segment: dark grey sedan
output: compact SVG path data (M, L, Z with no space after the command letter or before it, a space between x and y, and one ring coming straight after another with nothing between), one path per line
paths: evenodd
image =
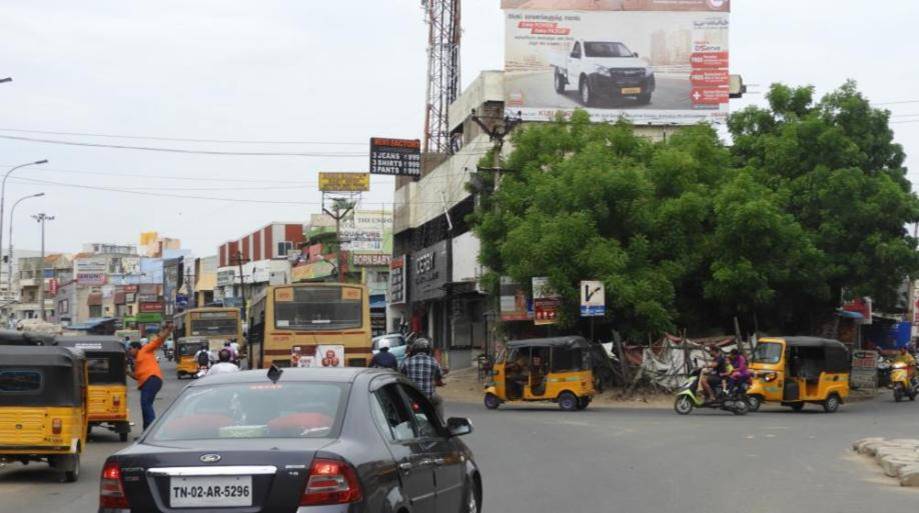
M233 511L241 513L324 512L475 513L481 510L482 480L470 450L457 437L473 430L467 418L451 418L444 424L429 401L404 377L387 370L354 368L334 369L290 369L279 374L258 370L206 377L189 385L137 443L111 456L104 465L100 487L100 512L200 512Z

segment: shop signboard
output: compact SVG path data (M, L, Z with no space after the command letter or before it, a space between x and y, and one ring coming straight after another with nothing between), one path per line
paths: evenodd
M319 190L325 192L364 192L369 191L370 177L369 173L351 172L319 172Z
M552 288L547 277L532 277L532 284L534 303L534 325L548 325L557 323L560 304L560 297Z
M375 137L370 140L370 174L395 175L421 177L421 145L420 140L381 138Z
M160 300L155 302L141 302L139 305L139 311L143 313L148 313L159 312L163 311L164 305Z
M448 246L449 240L445 240L423 249L413 254L409 268L410 272L410 300L415 302L440 299L446 296L445 286L449 282L450 266L448 260Z
M334 272L335 268L333 264L324 260L321 260L311 263L295 267L291 271L291 279L293 283L312 280L331 276Z
M352 254L352 263L356 266L390 266L392 258L390 254L377 253L379 254Z
M877 380L878 374L877 370L878 360L878 352L866 350L854 350L852 353L852 368L850 378L851 388L872 389L877 387Z
M389 276L390 284L390 290L389 299L391 305L405 304L407 300L407 281L406 270L407 256L405 255L391 259Z

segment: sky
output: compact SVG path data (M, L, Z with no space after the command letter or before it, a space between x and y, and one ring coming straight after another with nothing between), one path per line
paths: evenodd
M23 201L14 213L15 247L38 249L41 231L31 215L42 211L56 218L47 224L48 249L76 253L85 242L137 243L141 231L153 231L179 239L198 256L215 255L218 245L273 222L304 222L320 209L318 171L367 171L369 137L421 138L426 68L426 32L421 4L415 0L355 0L350 2L201 0L194 1L8 0L0 3L0 32L4 35L0 63L0 78L11 76L14 81L0 84L0 169L45 158L49 164L18 169L7 182L4 246L8 245L9 206L20 197L44 191L47 196ZM730 103L732 110L763 102L770 82L815 86L819 96L853 78L869 100L891 110L896 138L909 155L919 154L919 68L914 61L915 4L912 0L864 1L790 1L734 0L731 18L731 71L744 77L751 93ZM503 68L504 22L496 0L462 0L462 85L468 85L481 71ZM6 138L10 136L100 144L243 153L284 153L297 155L208 155L53 144ZM362 195L365 209L392 208L393 178L373 175L370 192ZM907 158L911 180L919 181L919 167L914 156ZM244 143L175 141L170 138L249 141ZM33 133L28 130L123 136L115 137ZM125 135L160 139L129 139Z

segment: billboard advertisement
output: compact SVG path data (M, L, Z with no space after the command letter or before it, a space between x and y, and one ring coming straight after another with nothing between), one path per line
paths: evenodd
M370 174L393 175L421 177L421 165L420 140L414 140L382 138L371 138L370 149Z
M97 286L106 284L107 273L108 265L105 257L87 257L74 260L74 274L76 282L81 285Z
M369 173L351 172L319 172L319 190L327 192L362 192L369 191L369 183L370 185Z
M722 0L503 0L506 29L505 54L505 108L529 121L546 121L554 119L558 113L569 114L576 108L586 109L594 121L615 121L622 118L637 124L689 124L701 121L725 122L728 111L729 74L729 1Z

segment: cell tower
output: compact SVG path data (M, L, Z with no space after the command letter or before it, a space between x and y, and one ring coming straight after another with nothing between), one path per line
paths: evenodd
M426 104L423 152L452 153L449 134L448 117L448 106L457 98L460 80L460 61L459 52L461 35L460 20L460 8L461 0L421 0L429 30L428 43L428 81L426 93Z

